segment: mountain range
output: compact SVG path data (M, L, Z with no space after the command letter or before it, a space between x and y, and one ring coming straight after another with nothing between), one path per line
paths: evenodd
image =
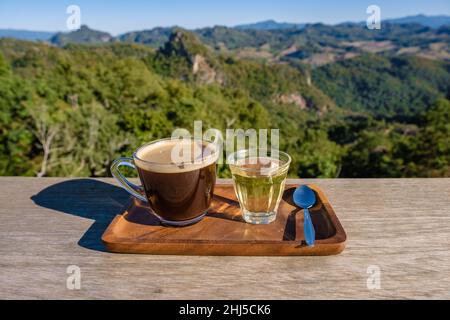
M385 23L392 24L418 24L432 28L439 28L446 25L450 25L450 16L444 15L428 16L421 14L417 15L385 20ZM254 23L238 25L230 29L245 30L289 30L302 29L309 24L303 23L298 23L278 22L274 20L268 20ZM0 38L14 38L24 40L47 41L58 34L61 35L62 33L55 32L5 29L0 29ZM168 33L164 30L172 30L174 27L157 27L148 31L154 31L154 33L161 33L165 35ZM121 39L128 35L138 33L136 32L129 32L116 37L117 39ZM354 24L362 24L360 22ZM110 34L109 37L113 38Z
M54 34L46 41L0 40L0 175L107 176L112 159L132 153L135 147L148 141L169 136L175 128L191 128L195 120L202 119L205 127L213 127L222 130L229 128L280 128L281 148L292 156L290 176L303 178L364 177L450 177L449 125L450 107L450 26L431 27L415 23L402 24L384 23L382 30L368 30L363 24L347 23L332 26L319 23L285 29L260 29L217 27L190 30L174 27L131 32L117 37L85 26L74 32ZM42 126L57 133L47 153L41 146L47 143L38 132ZM219 167L219 177L229 177L228 167Z
M444 15L428 16L421 14L420 15L410 16L394 19L390 19L386 20L386 22L391 23L404 24L411 23L415 23L423 25L429 27L434 28L438 28L446 25L450 25L450 16Z
M247 59L272 63L281 63L298 64L315 68L361 56L368 53L391 56L415 56L435 60L450 61L450 16L433 16L417 15L397 19L385 20L381 30L369 30L364 23L347 22L335 25L328 25L320 23L310 24L281 23L271 20L231 27L220 26L208 27L192 30L187 30L177 27L159 27L147 30L129 32L114 37L106 32L94 30L83 24L78 30L69 33L61 32L57 33L5 30L0 32L0 37L15 38L45 42L58 47L63 47L70 44L103 45L114 43L141 44L156 50L162 48L169 42L171 35L180 30L197 38L202 45L216 54L242 59Z
M280 24L278 30L275 26L276 22L270 21L258 24L239 26L233 28L221 26L210 27L192 30L187 30L177 27L156 28L149 30L130 32L114 37L108 33L91 29L84 25L78 30L68 33L57 33L46 41L60 47L71 44L99 45L118 42L132 44L141 44L156 49L163 47L175 30L183 30L196 36L200 42L216 53L246 59L261 60L269 62L281 62L296 61L306 65L316 67L339 61L350 59L366 53L397 55L414 55L437 60L450 60L450 25L445 25L434 28L416 23L399 23L385 22L381 30L369 30L363 24L353 23L344 23L336 25L315 24L293 25ZM441 16L440 21L444 21Z
M392 19L388 19L384 20L385 23L392 24L418 24L432 28L439 28L446 25L450 25L450 16L443 15L429 16L418 14L420 15L409 16L398 18ZM295 23L277 22L274 20L268 20L259 22L255 23L238 25L234 27L238 29L251 30L277 30L296 29L300 29L304 28L308 24L304 23ZM357 22L354 24L364 24L364 22Z
M263 21L255 23L238 25L233 28L244 30L276 30L297 29L301 29L305 27L307 25L304 23L294 23L278 22L274 20L265 20L267 21Z

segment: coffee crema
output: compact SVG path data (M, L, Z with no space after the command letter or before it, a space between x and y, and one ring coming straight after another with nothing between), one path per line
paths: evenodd
M192 140L178 139L176 140L163 140L144 146L137 150L134 159L138 167L149 171L163 173L178 173L196 170L216 162L218 158L218 153L215 145L209 142L191 139ZM175 153L175 158L173 153Z
M134 159L146 196L153 210L162 218L169 221L184 221L194 219L204 214L210 207L213 195L216 178L216 162L218 158L218 153L215 145L209 142L191 139L187 140L179 139L175 140L163 140L142 147L135 152ZM174 160L174 154L180 157Z

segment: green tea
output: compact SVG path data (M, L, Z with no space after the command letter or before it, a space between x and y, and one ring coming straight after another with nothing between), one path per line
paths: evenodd
M280 168L280 160L269 158L248 158L239 163L231 167L236 194L243 208L244 212L259 213L263 214L266 213L271 214L276 213L284 190L287 173L287 168Z

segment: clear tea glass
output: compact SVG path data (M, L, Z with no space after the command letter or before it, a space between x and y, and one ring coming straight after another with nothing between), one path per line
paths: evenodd
M253 224L269 224L276 220L278 208L284 191L287 175L291 161L291 157L287 153L277 151L276 154L269 151L256 149L248 149L239 151L230 155L227 160L231 170L235 192L240 204L244 220L248 223Z

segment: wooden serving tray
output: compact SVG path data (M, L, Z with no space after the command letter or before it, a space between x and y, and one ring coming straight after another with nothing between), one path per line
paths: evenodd
M310 211L316 233L316 246L308 247L304 241L303 226L303 211L295 206L292 201L292 195L296 186L292 185L287 186L281 203L276 221L269 225L251 225L244 222L232 185L216 185L214 198L211 209L204 219L195 225L179 228L161 226L157 218L151 214L150 209L137 200L133 200L123 214L116 217L109 226L102 237L102 241L110 252L123 253L165 255L262 256L300 256L315 255L322 256L339 254L344 250L346 243L346 234L333 209L323 192L317 186L309 185L316 193L318 200L316 204Z

